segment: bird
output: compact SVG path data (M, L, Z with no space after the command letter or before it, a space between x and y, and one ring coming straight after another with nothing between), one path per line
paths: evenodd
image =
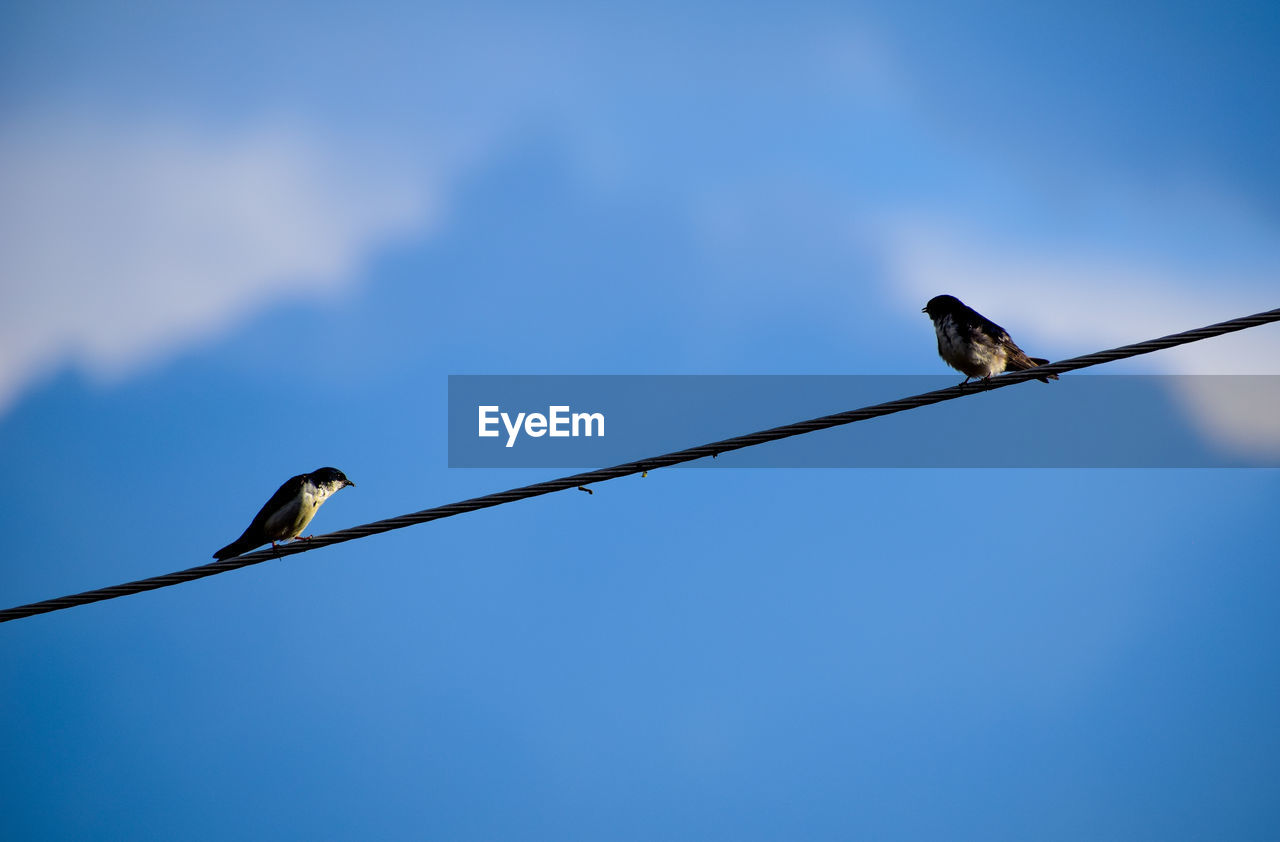
M1010 337L1006 330L964 304L954 296L944 294L933 297L921 311L929 315L934 325L937 338L939 355L948 365L966 375L963 386L974 378L987 379L1004 371L1029 369L1049 363L1047 359L1029 357ZM1059 379L1055 373L1036 378L1045 383Z
M277 542L299 537L322 503L337 491L346 486L356 486L339 470L332 467L324 467L311 472L292 477L283 484L261 509L241 536L215 553L213 557L219 561L239 555L269 542L274 547Z

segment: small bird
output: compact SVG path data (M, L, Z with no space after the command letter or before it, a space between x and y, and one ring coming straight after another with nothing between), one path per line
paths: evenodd
M309 523L322 503L331 495L345 486L355 486L339 469L325 466L310 473L292 477L283 484L263 507L240 537L214 554L215 559L221 560L239 555L269 542L274 547L278 542L298 537Z
M1049 363L1048 359L1028 357L1003 328L986 318L951 295L940 295L931 299L922 310L932 318L937 337L939 354L947 364L966 375L963 385L973 378L985 379L1008 370L1025 370ZM1037 379L1045 383L1059 378L1055 373Z

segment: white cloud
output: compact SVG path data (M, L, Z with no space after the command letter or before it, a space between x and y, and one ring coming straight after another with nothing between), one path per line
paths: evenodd
M10 405L24 386L55 368L72 362L100 379L120 377L229 326L233 321L283 298L334 289L357 278L362 261L388 239L428 225L433 218L432 193L425 173L411 174L354 151L329 148L296 128L273 126L235 133L211 132L186 124L123 120L92 115L39 114L0 121L0 334L0 412Z
M920 302L947 291L983 310L998 314L997 321L1018 325L1020 335L1036 335L1061 357L1164 335L1275 307L1280 285L1268 284L1265 278L1210 270L1189 270L1138 255L1124 257L1083 252L1077 249L1026 248L982 233L949 231L938 226L900 225L890 232L888 239L891 268L904 302ZM1261 373L1280 374L1280 332L1260 329L1157 354L1145 359L1155 370L1192 374Z
M1280 245L1268 250L1242 238L1230 261L1198 261L1190 266L1140 249L1127 254L1080 245L1030 247L972 227L915 221L891 224L883 236L896 296L906 304L919 304L937 293L952 293L1010 329L1029 353L1059 359L1174 333L1280 306ZM1235 452L1280 455L1280 389L1280 377L1266 381L1267 388L1251 392L1229 378L1191 377L1178 380L1178 396L1202 431ZM1280 323L1162 351L1127 366L1127 370L1181 374L1280 374ZM1125 370L1123 362L1108 368Z

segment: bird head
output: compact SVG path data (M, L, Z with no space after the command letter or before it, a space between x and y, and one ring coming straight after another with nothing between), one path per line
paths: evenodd
M331 492L347 486L355 487L355 483L349 480L342 471L332 467L325 467L316 470L310 474L310 479L316 486L329 488Z
M955 312L964 307L963 303L952 295L939 295L929 300L921 312L926 313L935 321L944 316Z

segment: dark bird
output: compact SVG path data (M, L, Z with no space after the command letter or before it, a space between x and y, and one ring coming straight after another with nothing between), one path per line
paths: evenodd
M331 495L345 486L355 486L339 469L325 466L310 473L292 477L283 484L257 514L249 526L240 537L214 554L214 558L221 560L240 555L266 543L274 545L278 542L298 537L309 523L322 503Z
M1029 369L1049 363L1046 359L1028 357L1003 328L986 318L951 295L940 295L931 299L921 311L930 315L936 331L939 354L947 364L966 375L963 385L973 378L985 379L1005 371ZM1038 378L1042 383L1059 379L1055 373Z

